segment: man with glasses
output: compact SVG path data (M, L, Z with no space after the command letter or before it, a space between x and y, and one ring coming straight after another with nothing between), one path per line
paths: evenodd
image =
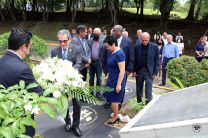
M28 56L31 52L30 50L32 45L32 33L24 29L17 28L13 29L12 28L10 35L8 39L8 49L5 54L0 60L0 84L1 84L6 88L7 88L16 84L19 84L20 79L21 80L25 81L25 84L28 85L31 83L37 83L32 72L32 71L22 60ZM26 130L25 134L31 137L35 136L35 129L31 126L26 126ZM40 96L43 92L42 88L39 86L29 90L29 92L37 92ZM34 115L35 114L31 115L31 118L34 119Z
M76 30L77 31L77 35L72 39L72 43L76 45L81 49L82 53L82 66L80 72L83 76L83 81L86 81L87 77L87 71L91 63L91 51L85 38L86 38L87 33L87 29L86 26L83 25L79 25Z
M72 41L70 34L68 30L62 29L64 30L60 30L57 34L57 38L59 42L59 47L54 48L51 52L51 57L57 57L64 60L68 60L72 62L73 67L79 70L79 72L82 68L82 54L81 50L78 46L71 44L71 39ZM69 132L72 130L75 136L81 137L82 135L81 130L79 129L81 110L81 106L79 102L76 98L72 98L73 108L73 123L71 126L71 119L69 113L69 109L68 107L67 114L65 120L66 123L65 128L66 131Z

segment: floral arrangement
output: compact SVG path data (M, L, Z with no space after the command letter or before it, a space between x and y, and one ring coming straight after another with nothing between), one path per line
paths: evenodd
M92 91L111 91L111 89L109 88L97 87L93 87L87 86L87 85L82 79L82 75L72 66L72 62L71 62L67 60L63 60L56 57L52 58L48 58L43 61L38 65L34 67L33 68L33 72L36 79L39 85L40 84L43 88L44 89L48 90L44 92L44 95L51 95L58 100L57 109L58 113L65 117L67 111L68 105L68 97L76 98L85 101L89 103L94 103L92 104L98 105L102 104L102 102L92 95L89 93Z

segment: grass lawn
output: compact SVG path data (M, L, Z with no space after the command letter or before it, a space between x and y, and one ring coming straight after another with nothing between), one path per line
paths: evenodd
M144 9L144 14L147 15L160 15L160 12L157 10L148 9ZM176 14L182 18L184 18L189 14L187 13L177 12L175 11L171 11L171 14ZM135 13L136 13L137 9L135 8L124 8L122 9L128 12Z

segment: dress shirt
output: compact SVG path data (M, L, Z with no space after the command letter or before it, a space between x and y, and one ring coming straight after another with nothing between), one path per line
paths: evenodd
M172 58L179 57L179 51L178 47L175 43L171 42L173 43L168 43L168 44L164 46L162 54L163 59L164 57L168 58Z
M122 40L122 38L123 36L119 36L121 37L117 39L117 42L119 48Z

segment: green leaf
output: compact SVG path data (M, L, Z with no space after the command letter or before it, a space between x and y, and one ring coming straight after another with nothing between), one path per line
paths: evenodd
M40 108L52 118L55 118L56 116L56 115L52 108L50 107L48 107L50 106L46 104L42 104L41 103Z
M22 134L17 137L19 138L30 138L32 137Z
M7 113L6 113L4 108L0 107L0 118L5 119L5 118L7 115Z
M0 89L5 89L5 87L4 86L0 84Z
M12 128L10 127L1 127L0 129L0 133L3 137L8 138L14 138L15 137L12 132Z
M14 118L9 118L9 116L3 121L2 125L5 126L9 126L7 125L11 124L16 121Z
M25 89L25 83L22 79L19 83L19 85L21 89Z
M26 88L27 90L38 87L38 84L36 83L33 83L29 84Z
M33 126L31 127L36 128L36 124L34 120L28 117L24 117L24 118L20 120L20 123L28 126Z

